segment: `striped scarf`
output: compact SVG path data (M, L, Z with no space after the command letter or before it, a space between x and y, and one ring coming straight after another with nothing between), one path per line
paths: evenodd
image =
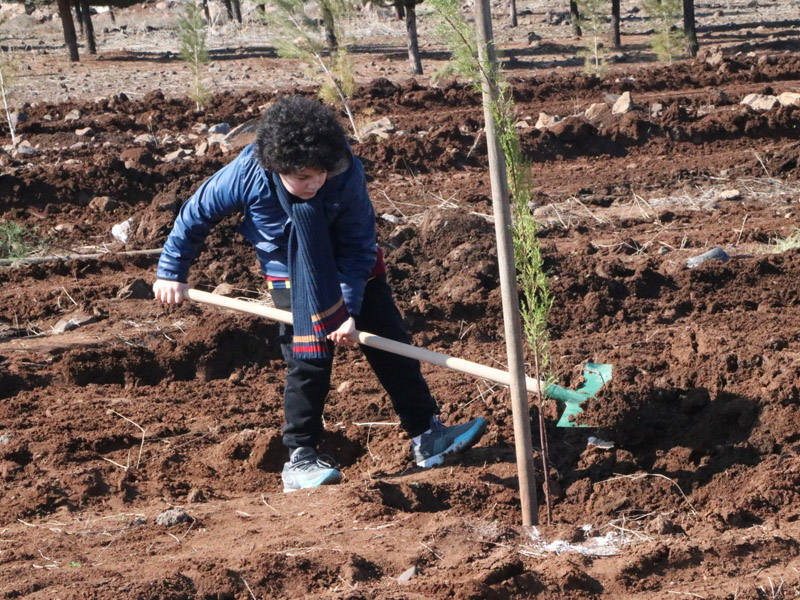
M326 336L337 330L349 317L340 288L326 219L323 207L324 187L311 200L303 201L291 195L286 189L278 174L274 173L270 176L279 201L291 220L288 235L288 261L294 334L293 341L293 355L301 359L329 358L332 352Z

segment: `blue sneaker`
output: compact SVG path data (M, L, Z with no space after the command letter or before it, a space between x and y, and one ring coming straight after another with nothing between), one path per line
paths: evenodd
M338 484L341 480L341 472L335 467L335 463L332 458L326 455L318 455L316 450L312 447L299 447L292 451L289 462L285 463L282 473L282 479L284 486L284 493L331 484Z
M435 415L431 420L431 428L412 441L412 450L415 462L419 467L428 468L443 464L445 459L449 455L462 452L476 444L486 431L486 421L480 417L463 424L446 427Z

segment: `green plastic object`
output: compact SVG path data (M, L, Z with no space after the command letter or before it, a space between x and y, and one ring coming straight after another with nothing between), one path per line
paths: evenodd
M570 420L570 417L583 412L581 404L595 396L605 383L612 379L612 365L600 363L585 363L583 373L584 382L578 390L571 390L552 384L545 389L545 396L561 401L565 404L565 410L557 423L557 427L583 427L587 426Z

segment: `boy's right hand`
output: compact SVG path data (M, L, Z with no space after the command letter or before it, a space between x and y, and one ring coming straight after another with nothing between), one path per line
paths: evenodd
M184 291L188 288L188 284L176 281L157 279L153 286L153 291L156 299L167 304L178 304L183 301Z

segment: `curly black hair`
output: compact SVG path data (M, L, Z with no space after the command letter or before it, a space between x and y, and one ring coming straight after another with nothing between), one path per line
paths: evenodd
M299 172L306 168L329 172L335 171L349 155L346 135L334 112L317 101L296 95L282 97L266 110L259 128L256 141L257 155L261 165L267 171L284 174L291 174Z

